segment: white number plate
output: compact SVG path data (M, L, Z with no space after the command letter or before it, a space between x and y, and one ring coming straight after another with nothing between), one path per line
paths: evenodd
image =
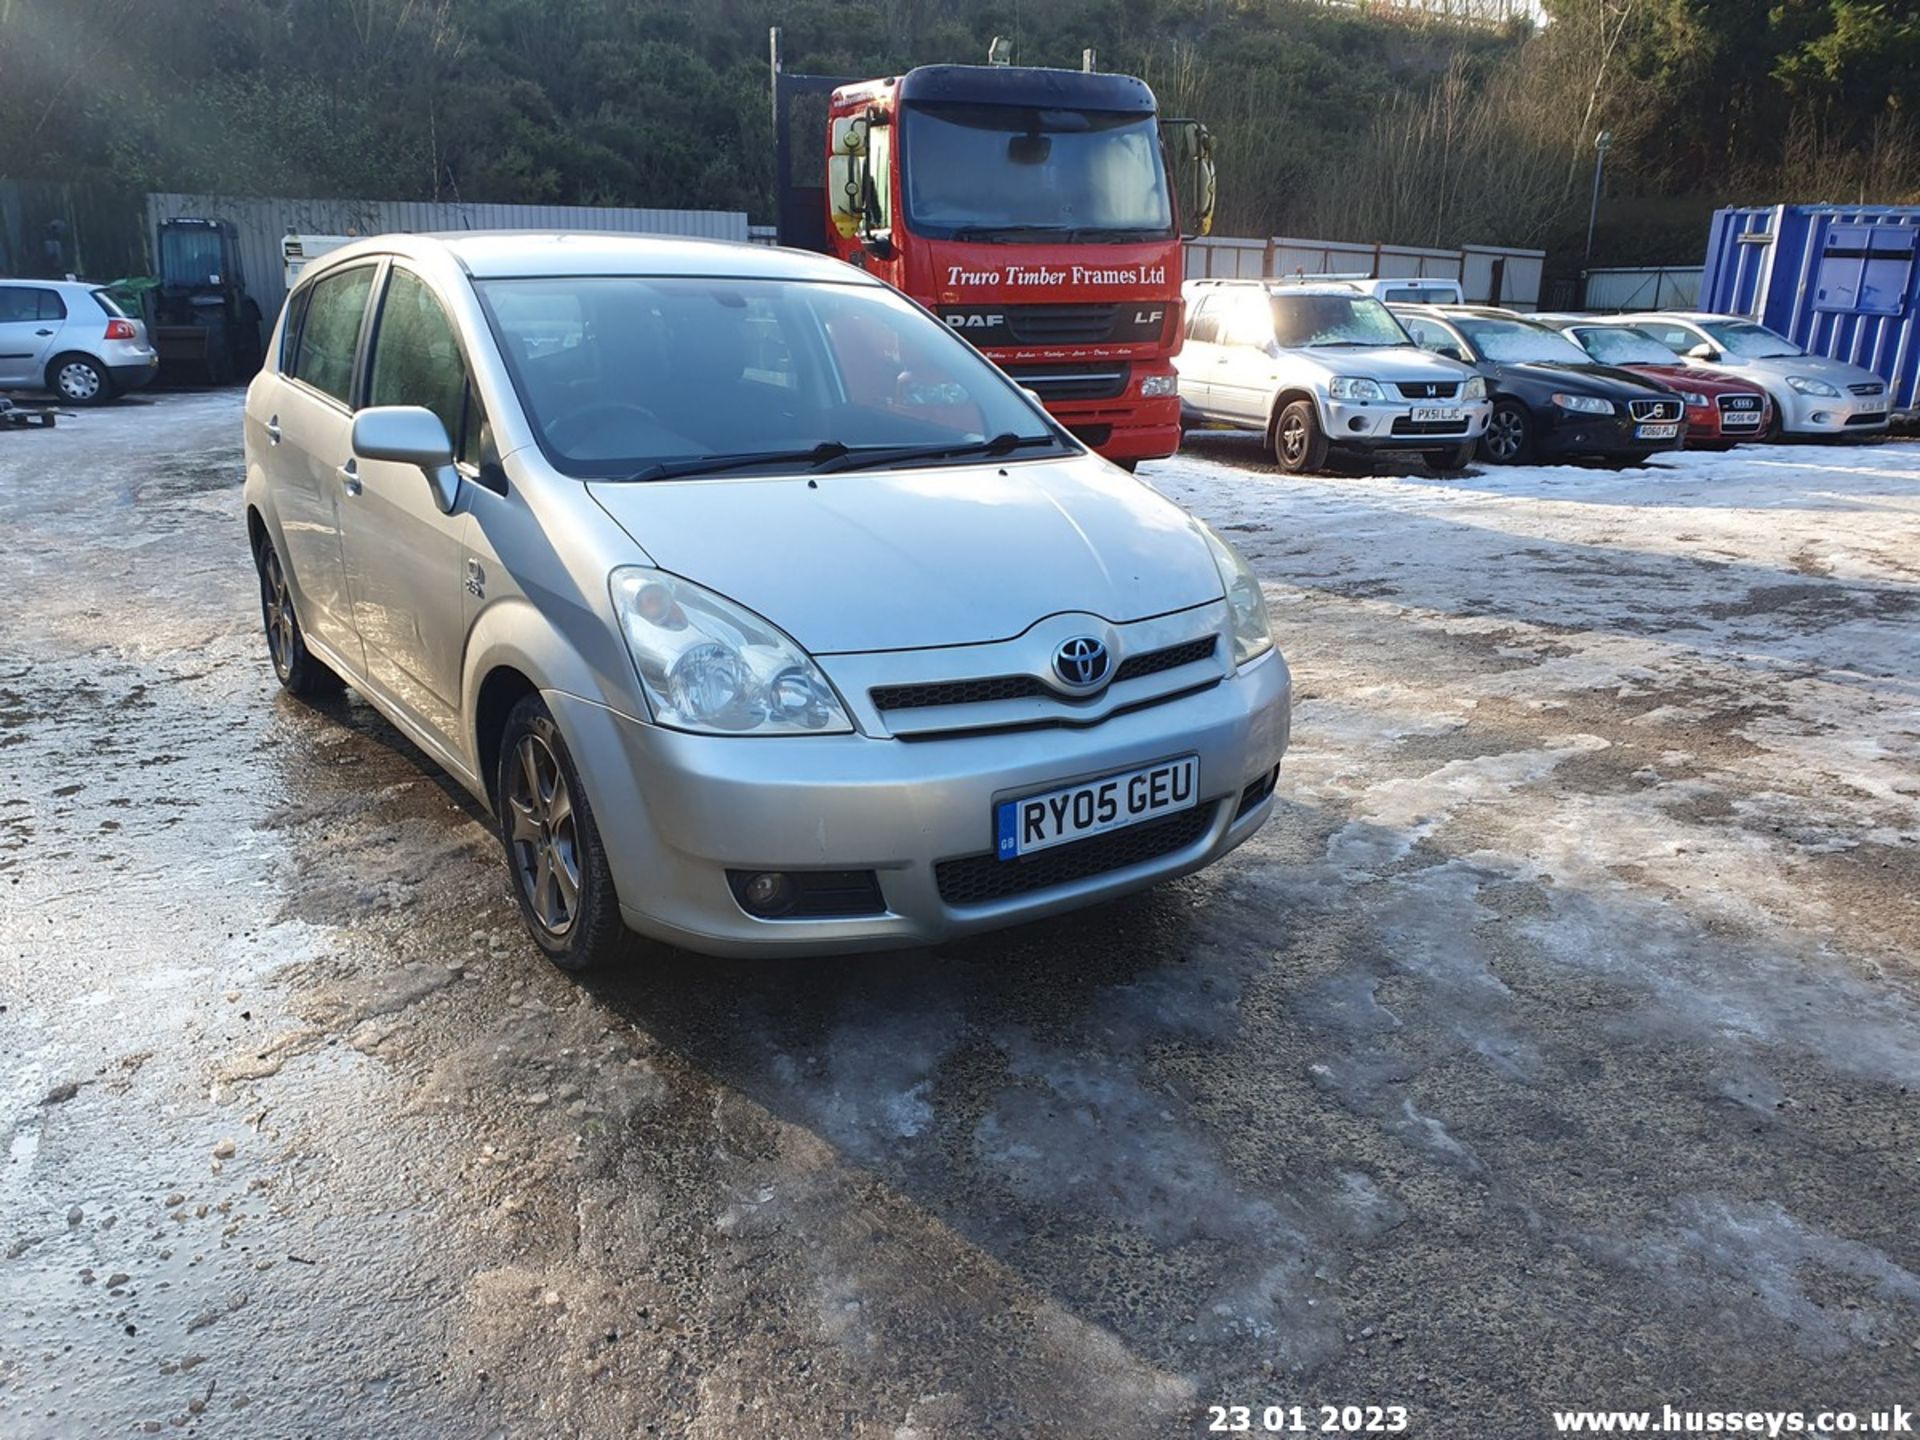
M1654 440L1676 438L1679 428L1677 422L1643 423L1636 427L1636 438Z
M1721 416L1721 425L1723 429L1756 428L1760 425L1762 418L1761 411L1722 411Z
M997 856L1002 862L1195 807L1197 803L1197 756L1187 755L1128 772L1001 803L996 808Z
M1465 409L1455 407L1429 407L1417 406L1412 408L1409 418L1416 423L1462 422L1467 418Z

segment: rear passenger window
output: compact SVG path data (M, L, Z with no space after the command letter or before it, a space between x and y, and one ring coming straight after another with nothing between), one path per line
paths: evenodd
M396 266L391 272L375 335L369 405L421 405L438 415L458 452L472 443L467 422L467 374L451 322L435 296L416 275Z
M1219 337L1219 320L1220 306L1216 295L1208 295L1201 299L1189 327L1188 338L1196 342L1215 343Z
M313 286L299 336L293 373L297 378L346 404L349 400L355 354L374 272L372 266L360 266L325 277Z
M68 312L63 299L58 293L50 290L39 290L35 292L37 299L37 320L64 320Z

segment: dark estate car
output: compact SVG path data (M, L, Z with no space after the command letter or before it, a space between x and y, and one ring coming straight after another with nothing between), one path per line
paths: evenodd
M1392 309L1419 345L1474 365L1486 376L1494 406L1480 449L1482 459L1499 465L1576 456L1637 460L1681 446L1686 426L1684 402L1674 391L1626 370L1596 363L1579 346L1551 329L1505 313L1463 307L1401 306Z

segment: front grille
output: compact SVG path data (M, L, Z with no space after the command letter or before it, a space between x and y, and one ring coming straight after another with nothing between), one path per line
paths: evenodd
M1677 398L1667 400L1631 400L1629 404L1630 414L1635 421L1643 422L1679 420L1682 412L1682 402Z
M1063 304L1059 305L1025 305L1008 307L1004 313L1006 326L1017 342L1030 345L1051 345L1096 343L1108 339L1113 332L1119 307L1114 304Z
M1032 388L1043 401L1100 400L1116 398L1126 393L1130 380L1131 365L1125 363L1116 365L1009 365L1007 372L1017 383Z
M1854 396L1876 396L1884 393L1885 386L1877 382L1863 382L1848 385L1848 389Z
M1887 420L1887 412L1883 411L1857 413L1849 417L1845 423L1848 426L1862 426L1878 424Z
M1397 382L1397 388L1403 398L1410 399L1436 399L1451 398L1455 396L1459 388L1457 382Z
M1243 789L1235 814L1236 820L1245 815L1267 799L1276 789L1279 768L1277 764Z
M1217 804L1204 802L1195 809L1065 845L1020 860L1002 861L990 852L939 862L935 867L936 883L943 902L958 907L982 904L1069 883L1144 863L1184 850L1199 841L1211 827Z
M869 692L876 709L884 712L927 707L983 703L1045 696L1060 698L1039 676L1013 674L962 680L895 685L874 688ZM1209 635L1199 639L1135 655L1122 662L1113 675L1113 682L1134 680L1210 658L1217 648L1218 635Z
M1750 413L1757 417L1763 407L1761 397L1756 395L1736 394L1722 394L1717 398L1718 408L1724 413Z
M789 908L770 919L806 918L818 919L866 916L884 913L885 906L876 873L871 870L849 871L802 871L786 872L795 889L795 900ZM729 887L745 910L744 893L746 884L756 872L729 869L727 873Z
M1115 683L1139 679L1171 669L1212 658L1217 646L1218 636L1210 635L1192 641L1147 652L1126 659L1118 668L1114 677Z
M1036 697L1054 693L1037 677L1029 675L1004 675L965 680L877 687L869 692L876 709L886 711L935 706L982 703Z
M1430 436L1457 436L1466 434L1469 422L1463 419L1455 421L1413 421L1408 417L1403 416L1394 418L1390 432L1395 435Z

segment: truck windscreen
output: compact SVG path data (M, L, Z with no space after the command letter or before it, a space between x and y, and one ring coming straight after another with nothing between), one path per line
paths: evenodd
M903 176L908 227L928 237L1010 242L1111 241L1115 243L1171 237L1174 225L1158 129L1152 117L1138 114L1030 108L987 104L922 103L907 106L900 139L905 148Z

